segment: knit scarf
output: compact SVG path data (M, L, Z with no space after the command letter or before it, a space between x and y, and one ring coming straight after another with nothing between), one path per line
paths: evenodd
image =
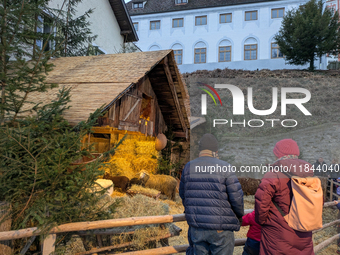
M298 159L298 156L294 155L286 155L278 159L273 163L276 163L278 161L288 159Z
M214 152L210 150L202 150L201 152L200 150L199 157L201 157L205 156L210 157L219 158L218 155L218 153L216 152Z

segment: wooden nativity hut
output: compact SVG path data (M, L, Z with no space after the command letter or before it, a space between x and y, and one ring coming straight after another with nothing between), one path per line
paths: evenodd
M107 150L121 138L126 132L130 136L156 137L159 133L163 133L171 126L174 136L183 140L188 140L190 126L189 121L189 100L187 90L181 75L176 65L172 50L162 50L164 51L142 52L93 56L57 58L51 61L55 66L46 79L50 83L57 83L60 87L39 95L41 101L51 100L62 86L71 87L71 97L70 108L64 112L64 116L70 123L74 125L81 121L87 120L90 114L100 107L104 106L105 115L98 120L98 125L93 129L94 133L84 139L84 141L96 142L97 148L100 152Z

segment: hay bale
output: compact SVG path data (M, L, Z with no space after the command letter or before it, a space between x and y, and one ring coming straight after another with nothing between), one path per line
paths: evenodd
M114 214L114 218L122 218L135 217L146 216L169 215L169 206L162 202L149 197L138 194L133 197L127 197L119 198L121 201L119 206ZM165 224L166 228L165 229L161 229L158 224L152 224L148 225L136 226L135 229L136 229L133 235L126 234L122 234L118 236L111 237L111 241L113 245L132 241L134 247L138 248L140 250L145 248L149 248L147 240L153 237L162 236L166 234L170 233L169 224ZM125 227L117 228L123 231L129 229Z
M148 216L165 215L169 214L169 206L163 202L155 200L151 198L139 194L133 197L123 197L120 203L120 205L117 209L114 215L113 214L114 218L124 218L131 217Z
M257 179L245 177L239 177L238 179L242 187L242 189L245 195L255 195L256 192L258 188L261 181L260 179Z
M110 197L113 198L126 196L126 193L124 193L117 191L113 191L113 192Z
M132 185L130 189L127 192L128 195L133 196L139 194L150 197L156 199L158 199L160 197L161 193L160 191L153 189L145 188L141 186L137 185Z
M140 171L147 168L149 172L154 173L157 171L158 163L159 152L155 148L155 141L146 141L141 138L135 138L126 140L120 145L115 153L107 163L105 167L105 172L106 172L113 176L119 176L123 175L131 179L135 177Z

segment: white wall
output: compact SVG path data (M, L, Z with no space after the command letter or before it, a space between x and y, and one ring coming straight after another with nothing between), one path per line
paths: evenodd
M135 44L144 51L148 51L156 45L161 49L172 49L174 44L181 44L183 49L183 64L178 66L182 72L191 72L199 69L232 68L251 70L262 69L305 68L308 66L294 66L286 64L284 59L271 59L271 43L274 36L280 29L282 18L271 19L271 9L276 8L285 8L285 12L306 2L306 0L287 0L250 4L229 6L214 8L208 8L156 14L142 15L131 16L133 22L139 22L137 34L140 40ZM258 49L258 55L257 60L244 60L244 43L248 38L252 38L257 41ZM231 62L218 62L218 51L219 43L223 40L229 40L232 47L231 58ZM205 64L194 64L194 47L197 42L202 42L206 44L207 52L207 59ZM232 13L232 23L219 24L219 15L224 13ZM258 10L258 20L252 21L245 21L245 11L253 11ZM207 14L207 25L199 26L195 26L195 16L202 16ZM184 26L179 28L172 28L172 19L176 18L184 18ZM161 30L150 30L150 21L161 20ZM316 67L320 66L318 61Z
M122 35L120 35L121 30L115 17L112 9L108 0L101 0L95 1L87 0L83 0L77 7L77 12L81 15L90 9L94 9L93 13L90 16L89 20L91 24L90 27L93 35L98 35L97 39L94 41L94 45L100 47L98 48L108 54L112 54L117 52L121 47L123 43L124 39ZM60 9L64 1L65 0L51 0L49 7L56 8ZM64 11L66 8L64 6Z

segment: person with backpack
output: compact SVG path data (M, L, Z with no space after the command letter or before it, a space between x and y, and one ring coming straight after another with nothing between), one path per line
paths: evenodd
M313 175L312 165L305 161L298 158L300 152L297 143L291 139L284 139L276 143L273 152L277 159L271 166L271 171L265 174L259 187L255 195L255 221L262 226L260 249L260 255L314 255L313 247L312 232L310 229L316 229L322 227L322 218L323 198L320 180L315 177L311 178ZM306 190L313 194L312 202L316 206L311 210L304 210L304 208L297 210L296 206L304 205L310 201L303 200L302 195ZM291 215L292 213L297 215Z

